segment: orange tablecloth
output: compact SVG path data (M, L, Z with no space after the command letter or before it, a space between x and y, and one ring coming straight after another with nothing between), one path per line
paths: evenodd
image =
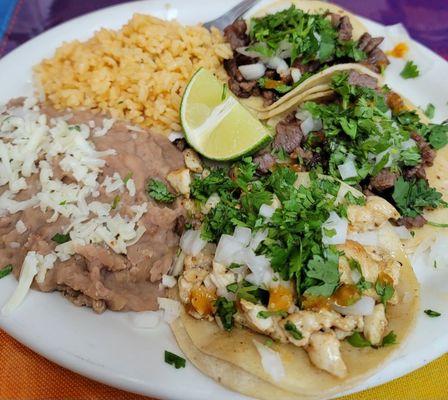
M96 400L149 400L149 398L117 390L78 375L54 364L28 349L0 330L0 399L21 399L32 400L43 399L65 400L69 399ZM387 384L370 390L343 398L343 400L444 400L448 399L448 355L446 355L413 373Z

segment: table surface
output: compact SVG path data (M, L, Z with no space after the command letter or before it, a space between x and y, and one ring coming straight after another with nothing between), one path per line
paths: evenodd
M0 395L0 399L105 399L142 400L147 398L116 390L83 377L55 365L29 350L0 330ZM448 0L336 0L335 2L360 15L385 24L403 23L413 38L427 46L448 60ZM8 53L16 47L44 31L67 20L104 7L125 2L121 0L0 0L0 57ZM412 374L387 384L353 396L347 396L344 400L357 400L384 399L393 400L408 399L431 400L446 399L448 391L447 379L448 375L448 354Z

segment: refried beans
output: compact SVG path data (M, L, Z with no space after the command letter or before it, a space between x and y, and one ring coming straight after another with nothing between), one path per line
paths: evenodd
M153 177L167 183L165 177L169 172L185 167L182 153L163 136L146 131L137 132L123 122L115 122L105 136L89 137L98 152L114 148L117 154L103 157L106 163L98 177L98 183L102 183L106 177L117 173L122 177L131 176L135 184L135 195L131 196L126 190L119 194L119 211L122 216L131 215L131 205L147 202L148 207L138 223L147 229L137 243L129 246L126 255L114 253L107 245L89 244L75 247L75 255L64 261L57 260L52 268L47 270L43 283L39 283L34 280L32 288L46 292L59 291L76 305L92 307L98 313L108 309L119 311L141 311L158 309L157 298L164 296L164 289L159 285L162 275L169 271L178 248L179 237L178 232L179 222L185 221L185 213L180 198L168 205L158 203L149 198L145 190L146 182ZM0 267L12 264L14 276L19 277L23 261L28 252L35 251L43 256L53 251L57 245L52 239L54 235L63 232L71 221L61 215L52 223L47 222L54 211L42 212L39 207L30 207L21 212L0 216ZM94 115L87 112L75 112L67 117L68 124L87 124L99 126L104 116ZM29 187L16 195L15 200L26 200L41 190L38 172L25 179ZM53 175L68 185L74 178L60 169L57 156L52 161ZM101 184L96 201L112 203L116 193L107 193ZM62 116L50 108L41 107L40 112L49 117ZM21 220L27 229L21 235L16 228L16 223ZM0 190L0 195L7 189L4 185Z

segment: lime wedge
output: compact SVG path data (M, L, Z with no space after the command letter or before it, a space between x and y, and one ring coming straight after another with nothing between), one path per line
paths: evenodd
M225 84L221 83L214 75L201 67L193 76L187 86L183 96L180 111L180 118L187 142L198 152L209 159L225 161L235 159L252 153L261 148L271 140L271 136L269 130L245 108L236 99Z

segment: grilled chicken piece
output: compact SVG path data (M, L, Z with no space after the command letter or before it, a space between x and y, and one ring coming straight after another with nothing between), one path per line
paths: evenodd
M347 259L354 259L360 264L361 268L362 274L367 281L372 282L376 282L379 272L379 263L373 259L362 245L354 241L347 240L345 244L341 245L337 245L338 250L343 251ZM343 279L347 279L345 274Z
M384 305L380 303L375 306L372 314L364 317L364 335L368 341L369 340L372 345L379 345L381 342L385 332L388 322L385 313L385 309Z
M213 271L210 275L210 279L217 288L217 294L220 296L224 296L227 292L226 286L235 282L236 280L234 272L227 272L227 268L223 265L213 261Z
M184 271L178 281L179 295L181 300L184 304L188 304L190 301L190 295L193 288L201 286L205 279L209 273L208 271L202 268L198 267L194 267Z
M363 325L362 317L350 316L343 316L333 311L323 310L319 312L309 311L302 311L304 310L291 314L279 323L285 332L288 341L299 347L307 345L313 333L322 330L328 330L333 327L350 334L357 329L362 329ZM294 334L289 330L287 330L285 326L288 322L293 324L302 335L302 339L294 338Z
M400 218L400 214L398 212L392 205L382 198L377 196L367 196L366 206L354 205L350 205L347 212L350 225L349 227L351 231L360 232L377 229L390 219L396 219Z
M280 317L276 316L270 316L266 318L260 318L258 315L260 311L269 311L265 306L252 303L241 298L240 302L241 312L237 313L235 316L236 321L240 324L256 331L267 335L283 343L287 343L286 335L280 327L279 324Z
M169 173L166 177L167 180L174 189L180 194L184 195L188 197L190 193L190 188L191 178L189 169L185 168L181 169Z
M317 332L312 334L309 341L309 345L305 348L309 356L312 363L317 367L328 372L336 377L343 378L347 375L347 368L342 358L340 350L340 341L338 340L333 332Z

